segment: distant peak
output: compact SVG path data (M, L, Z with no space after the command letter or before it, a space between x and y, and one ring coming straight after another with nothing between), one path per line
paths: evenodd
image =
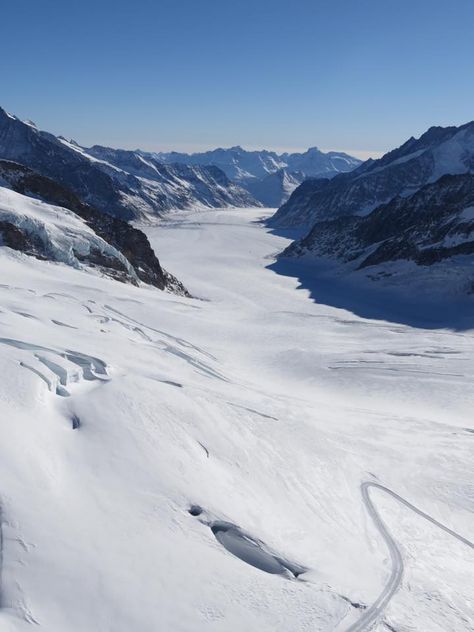
M0 107L0 114L1 116L15 120L17 120L17 118L13 115L8 112L4 109Z

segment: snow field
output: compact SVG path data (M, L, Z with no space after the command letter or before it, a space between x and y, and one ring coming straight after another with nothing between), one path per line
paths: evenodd
M55 263L38 261L0 247L2 279L0 290L0 498L2 533L0 624L10 632L31 629L31 621L49 632L128 631L323 631L347 629L378 596L391 571L389 554L361 499L360 482L380 482L467 538L472 532L472 406L472 331L422 330L391 322L365 320L343 310L312 302L293 278L279 276L265 268L288 241L270 234L257 222L263 209L224 210L179 214L162 225L145 229L163 264L184 282L196 299L177 297L145 286L133 287ZM400 587L374 629L468 632L473 624L472 553L457 541L380 492L372 491L372 500L402 552L406 571ZM243 559L250 557L279 570L250 546L252 542L271 555L308 570L300 575L267 572ZM234 531L218 538L210 527L230 523ZM189 512L194 504L203 510L198 516Z

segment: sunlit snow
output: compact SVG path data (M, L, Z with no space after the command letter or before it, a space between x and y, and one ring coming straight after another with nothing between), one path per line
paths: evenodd
M0 442L1 578L0 629L10 632L36 628L50 632L149 632L248 631L271 632L347 630L364 616L393 575L393 561L363 497L362 482L379 483L466 539L473 535L473 333L467 330L421 329L397 322L364 319L348 311L315 302L295 279L277 274L267 267L290 241L270 233L260 222L262 208L180 213L158 226L145 228L163 264L183 282L195 298L182 298L146 286L134 287L60 264L37 260L0 247L1 278L0 295ZM402 582L371 629L381 631L466 632L472 630L474 594L472 548L374 486L369 495L404 562Z

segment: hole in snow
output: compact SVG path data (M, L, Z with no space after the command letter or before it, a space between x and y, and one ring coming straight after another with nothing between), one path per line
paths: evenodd
M265 572L272 574L279 574L288 576L288 571L296 578L307 569L289 562L273 554L266 549L263 544L244 533L237 526L230 523L222 522L215 522L210 526L213 533L218 542L228 551L232 554L248 564Z
M191 505L188 511L190 515L195 516L197 516L201 515L203 510L202 509L199 505Z

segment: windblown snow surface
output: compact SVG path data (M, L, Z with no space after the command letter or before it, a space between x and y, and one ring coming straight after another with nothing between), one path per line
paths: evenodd
M266 267L290 241L274 235L257 222L263 209L235 209L173 215L173 220L146 230L162 259L197 298L181 298L145 286L134 287L53 262L39 261L0 247L0 475L1 551L0 629L11 632L35 629L51 632L243 632L338 631L349 630L461 632L473 630L473 483L473 332L415 328L397 323L363 319L349 312L312 301L295 279L275 274Z

